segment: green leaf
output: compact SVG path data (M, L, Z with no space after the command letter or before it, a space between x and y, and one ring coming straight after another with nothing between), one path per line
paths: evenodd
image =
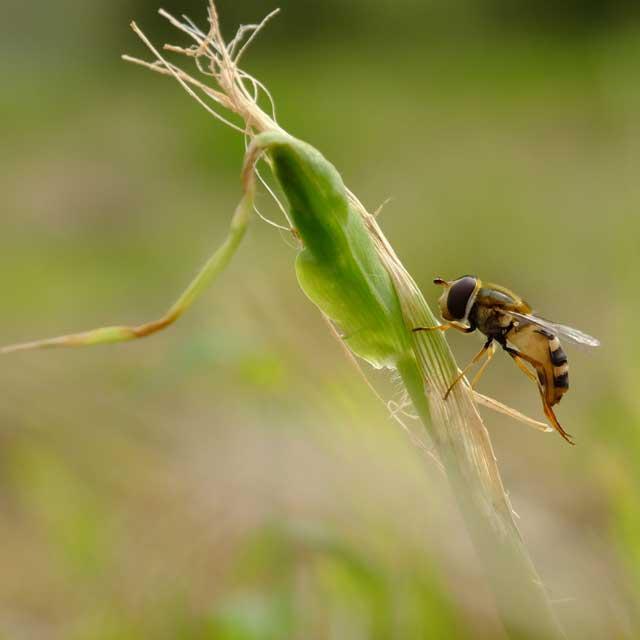
M362 219L349 200L345 186L335 167L310 145L281 132L271 132L258 135L253 142L254 151L266 151L271 159L275 174L288 201L295 231L304 245L296 260L296 271L300 286L313 303L340 328L346 343L353 352L376 367L396 367L398 360L410 351L409 335L406 329L399 300L389 274L379 259L375 247Z

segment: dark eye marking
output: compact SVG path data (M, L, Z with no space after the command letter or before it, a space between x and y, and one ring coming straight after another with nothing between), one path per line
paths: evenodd
M447 299L447 307L449 312L453 319L459 320L465 317L468 302L475 289L477 280L474 276L465 276L454 283L450 288Z

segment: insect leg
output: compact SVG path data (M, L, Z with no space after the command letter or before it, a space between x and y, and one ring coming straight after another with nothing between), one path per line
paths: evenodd
M472 389L476 387L479 381L493 357L495 353L496 349L496 345L492 342L488 349L485 361L480 368L472 380L471 385Z
M538 379L525 363L525 359L536 367L536 365L543 366L539 362L528 357L525 358L524 354L516 350L509 347L504 347L504 350L509 354L520 369L541 389L540 381Z
M444 399L446 400L453 389L459 381L463 378L470 368L480 360L488 351L492 342L491 337L485 344L481 350L476 354L470 362L458 375L451 384L444 395Z
M454 327L448 323L446 324L442 324L430 327L417 327L412 329L412 332L418 332L425 331L423 332L440 331L445 331Z
M66 335L54 338L9 346L0 349L0 354L43 348L88 346L92 345L122 342L146 337L162 330L174 323L196 300L204 290L223 270L231 259L242 239L246 230L252 205L252 197L248 194L243 197L234 214L228 235L225 241L214 253L179 298L159 320L136 326L115 326L99 328L75 334Z
M452 323L447 323L429 327L417 327L412 329L412 332L419 332L423 331L427 332L434 331L445 331L453 328L464 333L471 333L476 329L462 327L456 324Z
M546 399L543 399L544 412L547 417L550 421L552 425L569 444L575 445L571 435L564 430L560 424L552 408L546 401Z
M514 360L518 366L537 386L543 405L543 409L546 416L552 425L566 441L573 445L575 444L570 434L567 433L560 424L552 408L547 401L545 392L539 380L526 365L525 361L533 365L539 371L544 371L542 363L512 348L503 345L504 348Z

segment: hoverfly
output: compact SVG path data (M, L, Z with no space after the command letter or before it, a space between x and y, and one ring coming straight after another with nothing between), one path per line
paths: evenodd
M439 301L442 317L448 322L434 327L417 327L414 331L446 330L454 328L467 334L477 329L487 337L484 346L453 381L445 394L445 399L473 365L486 358L470 385L474 387L494 355L497 343L510 355L518 366L536 385L541 397L545 414L552 425L569 444L575 444L569 434L562 428L552 408L569 389L567 357L560 343L560 336L574 343L595 347L600 345L599 340L570 327L550 322L535 315L529 305L520 297L505 287L483 282L475 276L467 275L452 281L435 278L434 283L445 287Z

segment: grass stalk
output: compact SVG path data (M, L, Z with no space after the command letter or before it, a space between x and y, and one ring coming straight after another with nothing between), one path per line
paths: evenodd
M542 584L515 523L513 511L502 481L488 433L478 412L474 393L467 383L459 384L445 403L442 395L459 368L442 332L412 333L411 327L433 326L437 321L414 281L404 267L382 232L376 220L352 192L343 187L348 206L343 217L324 218L309 208L309 193L293 192L288 187L302 176L308 180L311 193L318 175L303 175L311 165L306 166L294 176L287 174L286 161L274 170L288 198L296 235L302 238L305 249L329 259L332 267L345 261L355 245L361 254L349 268L358 270L362 256L372 249L390 280L402 316L403 330L398 331L394 311L383 305L387 312L385 329L391 334L389 348L395 357L383 364L396 369L446 471L452 490L491 586L506 629L512 637L524 637L535 627L537 637L553 639L564 637ZM160 13L193 40L194 44L188 48L165 46L168 50L192 57L217 86L212 87L193 78L164 58L134 24L134 29L156 57L152 63L126 58L163 74L173 76L191 94L199 92L198 101L207 100L241 118L240 128L254 143L249 149L245 172L254 170L259 154L265 152L271 167L278 163L266 145L255 142L256 136L269 132L286 135L277 122L274 109L268 115L258 106L261 95L273 106L273 100L264 86L239 68L237 51L244 52L247 48L240 43L247 33L252 40L266 22L242 27L229 45L222 39L215 3L209 2L209 31L202 32L190 21L180 22L165 12ZM336 321L349 336L349 323L355 323L351 328L360 332L359 319L351 315L355 280L343 280L344 270L329 272L332 299L327 299L326 285L318 296L313 284L300 279L309 296L331 320ZM371 361L371 354L360 344L347 344L354 353ZM322 205L342 212L342 204L330 200L334 194L321 193L325 200ZM376 305L381 291L371 289L369 301ZM493 407L519 417L493 401ZM226 122L226 118L216 110L213 115ZM365 341L381 337L374 331ZM361 228L366 231L366 241L361 234ZM324 186L316 182L319 193Z
M372 215L344 185L338 171L311 146L288 135L277 122L273 99L264 85L241 69L238 62L272 14L259 24L242 26L231 42L223 40L215 4L210 0L208 8L208 30L202 31L189 19L178 20L163 10L160 14L193 41L190 47L165 45L165 50L190 57L209 82L201 82L168 60L134 23L132 27L155 59L149 62L125 56L127 60L172 77L215 118L245 135L248 147L243 174L244 196L233 220L229 236L180 299L161 320L138 328L114 327L22 345L4 351L51 346L77 346L127 340L146 336L169 325L190 306L208 283L220 274L238 247L247 226L260 159L266 160L287 199L288 209L279 203L293 234L302 246L295 265L300 285L312 301L344 333L343 343L357 356L378 367L395 368L445 470L458 505L494 593L506 629L515 638L530 637L532 627L538 638L563 638L546 593L517 528L487 431L475 405L478 398L466 381L456 387L446 402L442 395L459 369L442 332L412 333L411 328L438 324L433 314L411 276L403 266ZM520 416L493 400L487 403L511 415ZM269 114L259 104L269 104Z

